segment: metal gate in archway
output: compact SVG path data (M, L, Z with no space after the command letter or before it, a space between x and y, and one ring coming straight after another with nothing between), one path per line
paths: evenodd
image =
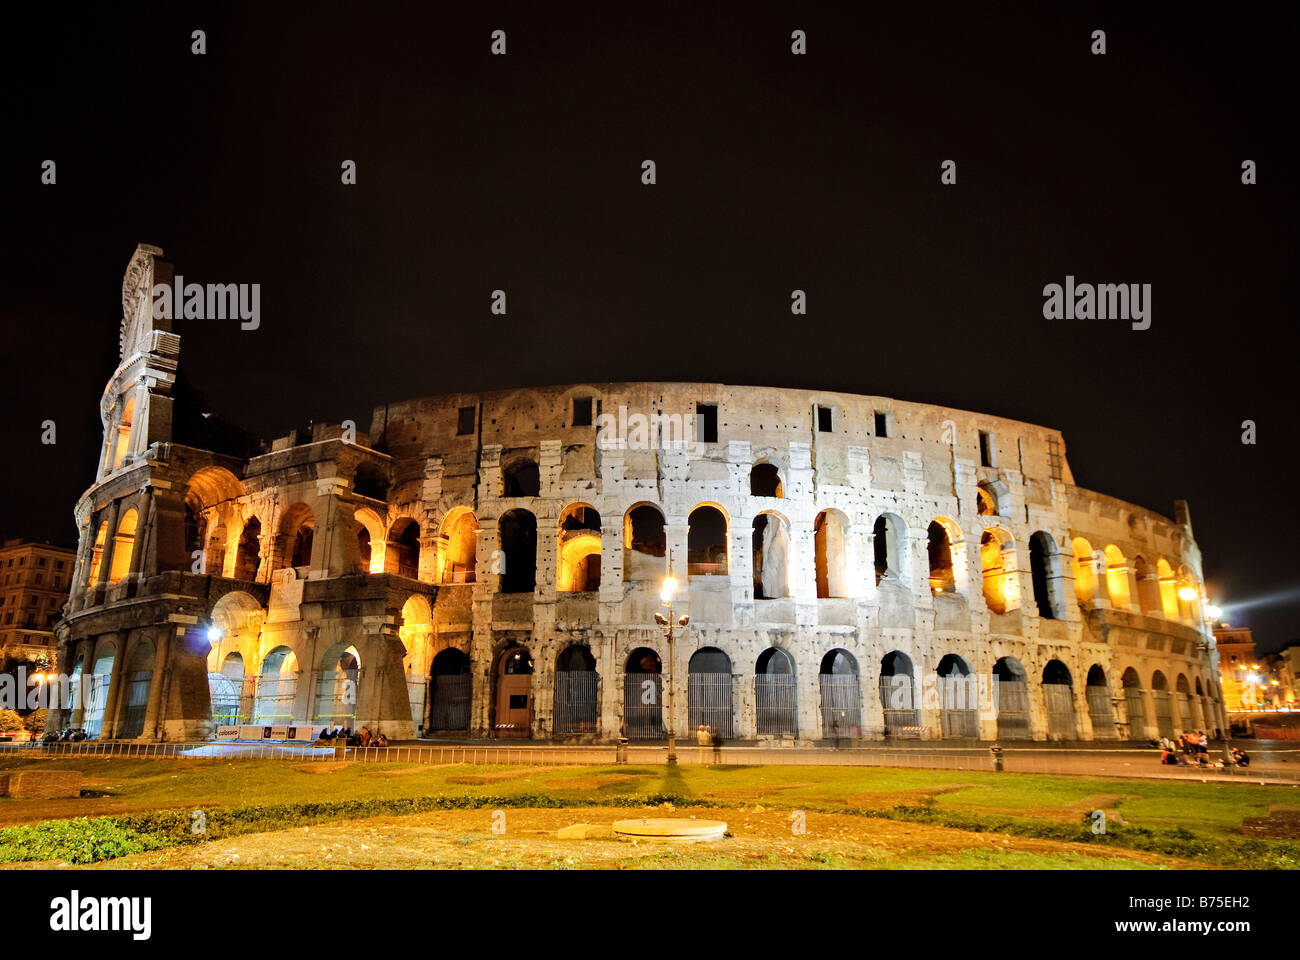
M994 685L994 695L997 712L997 735L999 739L1014 740L1031 738L1029 689L1027 680L1003 680L995 673L992 678Z
M1142 689L1135 687L1125 687L1124 691L1126 704L1130 739L1145 739L1147 735L1146 729L1147 719L1145 713L1145 703Z
M1077 738L1077 722L1072 684L1063 683L1043 683L1042 687L1047 717L1048 732L1050 736L1071 740Z
M1174 728L1172 699L1168 690L1152 690L1151 695L1155 710L1155 716L1159 736L1172 739L1174 735Z
M662 677L660 673L636 672L625 674L624 719L624 736L637 740L651 740L664 738L666 734L662 721Z
M126 701L122 724L115 734L118 739L131 739L143 735L152 676L152 671L136 671L128 678L125 691Z
M861 692L858 674L820 674L822 716L824 736L828 738L856 738L861 736Z
M597 732L599 715L598 690L598 675L597 671L559 670L554 674L554 734L593 734Z
M886 737L919 737L921 733L920 720L920 712L916 705L914 678L910 674L882 675L879 684L885 727Z
M732 701L732 678L729 673L696 673L688 674L688 723L691 733L703 725L707 725L715 737L727 739L734 737Z
M1109 686L1089 685L1085 689L1094 739L1114 739L1117 735L1115 716Z

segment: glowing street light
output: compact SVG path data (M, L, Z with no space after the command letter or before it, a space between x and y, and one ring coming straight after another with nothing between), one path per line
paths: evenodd
M1181 599L1189 603L1197 599L1198 594L1194 587L1185 586L1179 589L1178 595Z
M673 618L672 601L679 584L671 573L673 556L669 551L669 574L663 582L660 595L668 610L667 615L656 612L654 618L657 625L667 628L665 634L668 645L668 682L666 704L668 714L667 725L668 752L666 763L671 764L677 763L673 707L674 669L674 628L686 628L690 616L684 615L674 622Z
M1205 608L1205 614L1207 618L1213 621L1219 621L1222 617L1222 610L1219 606L1212 604L1208 604Z
M211 644L216 644L221 641L223 634L221 628L215 624L212 624L207 631L207 638Z

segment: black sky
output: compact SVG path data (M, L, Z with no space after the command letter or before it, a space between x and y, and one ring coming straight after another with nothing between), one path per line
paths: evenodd
M267 438L311 419L367 423L373 404L447 391L587 380L683 379L834 389L949 405L1061 428L1077 483L1163 512L1188 499L1211 590L1267 649L1300 636L1294 481L1294 237L1295 30L1283 7L1224 8L1207 4L934 7L882 11L746 4L688 5L241 5L219 4L13 12L3 58L9 135L3 154L4 274L0 290L3 378L14 394L3 422L3 535L70 541L73 503L92 478L101 433L96 404L116 361L121 276L136 242L156 243L189 279L262 284L262 329L249 333L217 320L181 324L183 369L214 410ZM1044 321L1041 288L1069 274L1088 281L1152 283L1153 327L1138 333L1121 321ZM791 289L808 291L809 317L793 322ZM508 317L489 315L489 291L508 291ZM1258 162L1260 185L1240 185L1241 160ZM507 31L508 55L489 55L490 32ZM939 185L942 160L958 162L957 186ZM1091 31L1107 30L1107 56L1089 54ZM792 29L807 31L808 55L790 54ZM39 184L43 159L57 161L57 186ZM340 184L340 163L357 161L358 185ZM656 160L658 185L640 184L642 160ZM1258 421L1258 444L1241 444L1242 420ZM191 30L206 30L207 55L191 55ZM42 446L40 424L55 419L59 443Z

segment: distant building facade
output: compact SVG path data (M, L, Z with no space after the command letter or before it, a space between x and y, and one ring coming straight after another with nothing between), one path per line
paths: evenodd
M1213 638L1202 615L1203 571L1185 503L1172 518L1075 486L1059 431L986 415L880 397L707 383L602 383L436 396L376 407L368 427L321 424L241 456L186 441L174 396L181 338L148 308L152 284L172 277L159 249L140 246L124 279L119 366L103 394L104 443L94 482L75 507L80 536L73 597L57 631L64 663L99 692L89 704L55 720L104 738L201 739L223 725L367 725L395 739L424 735L587 740L659 739L670 724L684 737L704 723L724 739L800 743L899 737L959 739L1145 739L1180 729L1225 727ZM667 576L679 582L672 613L691 619L677 634L673 663L655 616ZM674 717L664 715L671 676Z
M1225 709L1230 712L1251 712L1265 710L1292 709L1296 706L1295 675L1287 653L1258 655L1251 629L1222 623L1213 628L1218 652Z
M0 658L34 661L45 655L53 665L56 653L54 626L69 595L76 555L74 550L49 544L9 539L0 548Z

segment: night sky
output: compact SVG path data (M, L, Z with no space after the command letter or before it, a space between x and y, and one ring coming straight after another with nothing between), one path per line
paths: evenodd
M0 370L8 391L0 535L72 542L74 501L92 480L102 432L96 405L117 360L121 276L137 242L155 243L189 280L262 284L262 328L244 333L235 321L181 321L182 369L213 411L268 439L313 420L368 422L374 404L442 392L592 380L678 379L839 390L954 406L1061 428L1077 483L1172 516L1174 499L1188 499L1212 595L1269 650L1300 636L1295 475L1294 210L1295 30L1281 13L1198 4L991 7L857 14L787 5L615 4L127 6L9 11L3 70L8 103L0 185L4 216ZM1070 274L1084 282L1152 283L1152 328L1139 332L1122 320L1045 321L1042 288ZM792 289L808 291L808 317L790 316ZM507 290L508 317L489 314L489 293ZM507 31L507 56L489 55L492 30ZM957 185L940 185L940 163L957 161ZM793 29L807 31L808 55L791 55ZM1091 31L1106 30L1108 54L1091 55ZM1258 163L1258 186L1241 185L1244 159ZM39 183L44 159L57 161L57 185ZM41 421L56 421L58 444L41 445ZM657 162L657 185L641 185L642 160ZM207 54L191 55L192 30L206 30ZM357 162L357 185L340 183L342 161ZM1241 443L1244 419L1258 422L1258 444Z

